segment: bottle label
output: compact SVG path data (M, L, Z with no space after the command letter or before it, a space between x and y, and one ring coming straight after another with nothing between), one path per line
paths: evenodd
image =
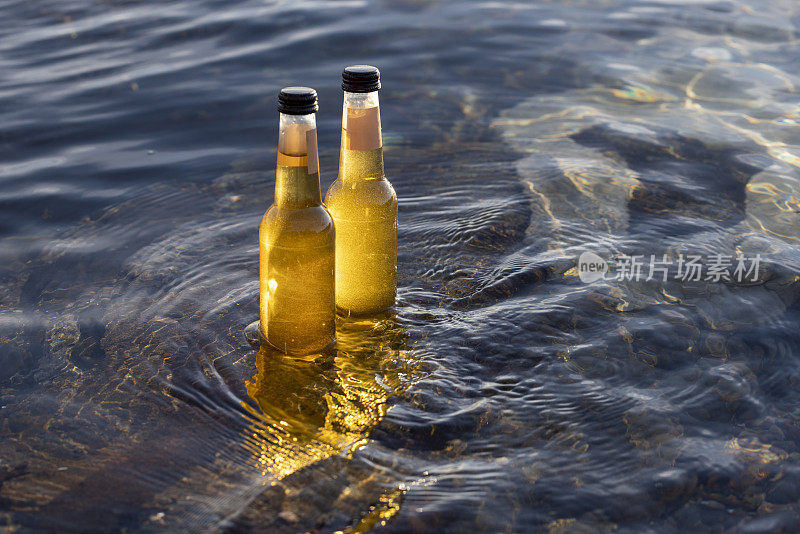
M308 173L313 174L319 171L317 136L316 128L305 129L308 126L300 125L289 125L281 137L279 142L278 161L278 166L289 167L308 167Z
M345 131L345 149L364 151L374 150L382 147L382 140L379 107L372 107L364 109L347 108Z
M316 129L311 129L306 132L307 157L308 173L313 174L319 171L318 149L317 142L317 134Z

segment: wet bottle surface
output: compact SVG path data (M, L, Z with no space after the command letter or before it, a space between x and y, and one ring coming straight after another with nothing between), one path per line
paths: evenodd
M346 68L343 74L344 99L339 174L338 178L330 187L326 196L326 205L334 221L337 233L336 248L336 308L343 315L376 313L394 305L396 293L397 233L397 197L384 172L378 91L380 87L379 72L375 67L360 65Z
M333 221L321 202L315 115L317 104L316 92L311 88L291 87L282 90L279 97L280 125L274 204L268 210L262 220L259 233L260 255L260 325L262 338L277 349L289 354L305 354L318 351L331 344L335 337L334 273L335 246Z

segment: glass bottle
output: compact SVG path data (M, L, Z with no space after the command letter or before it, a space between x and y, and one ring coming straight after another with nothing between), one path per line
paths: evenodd
M334 270L335 246L333 220L321 202L315 114L318 109L316 90L305 87L287 87L280 91L278 108L280 115L277 166L274 202L263 217L259 232L260 254L260 326L262 338L272 346L288 354L305 354L320 351L335 340Z
M326 204L336 226L336 308L343 316L369 314L384 310L394 305L396 293L397 235L397 197L384 172L378 91L380 87L380 73L376 67L364 65L355 65L344 69L342 86L344 93L339 175L327 191Z

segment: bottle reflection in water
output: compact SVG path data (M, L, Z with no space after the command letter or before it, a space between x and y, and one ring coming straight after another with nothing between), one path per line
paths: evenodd
M280 126L274 203L265 214L260 227L260 328L262 337L272 346L286 353L301 354L319 351L333 342L335 335L334 280L334 223L321 201L315 114L317 107L317 94L312 88L290 87L282 90L279 96Z
M326 194L326 205L334 220L337 234L336 249L336 308L344 315L374 313L394 306L396 291L397 222L397 196L384 174L383 154L378 95L380 73L375 67L360 65L346 68L343 74L344 99L339 175Z
M260 408L261 413L254 413L258 421L254 426L250 445L257 457L257 464L264 474L281 478L317 461L345 451L353 451L365 443L369 433L385 415L389 397L402 391L414 370L406 333L391 316L358 320L339 318L337 322L337 344L320 353L300 358L285 355L266 345L261 346L256 358L256 374L246 385L247 392Z

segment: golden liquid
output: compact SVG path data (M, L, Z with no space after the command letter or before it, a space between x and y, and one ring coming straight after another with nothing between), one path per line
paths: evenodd
M397 233L397 199L393 188L383 174L382 148L367 151L349 150L343 147L340 160L340 175L328 190L325 201L329 212L333 218L336 230L336 275L335 300L337 309L344 315L372 313L383 310L394 305L396 293Z
M333 221L324 207L320 205L319 182L318 173L309 175L305 166L290 167L279 165L277 169L275 203L267 212L261 222L259 235L260 249L260 322L262 336L270 345L288 354L304 354L319 351L332 343L335 339L334 274L335 243ZM280 154L279 162L292 157Z

